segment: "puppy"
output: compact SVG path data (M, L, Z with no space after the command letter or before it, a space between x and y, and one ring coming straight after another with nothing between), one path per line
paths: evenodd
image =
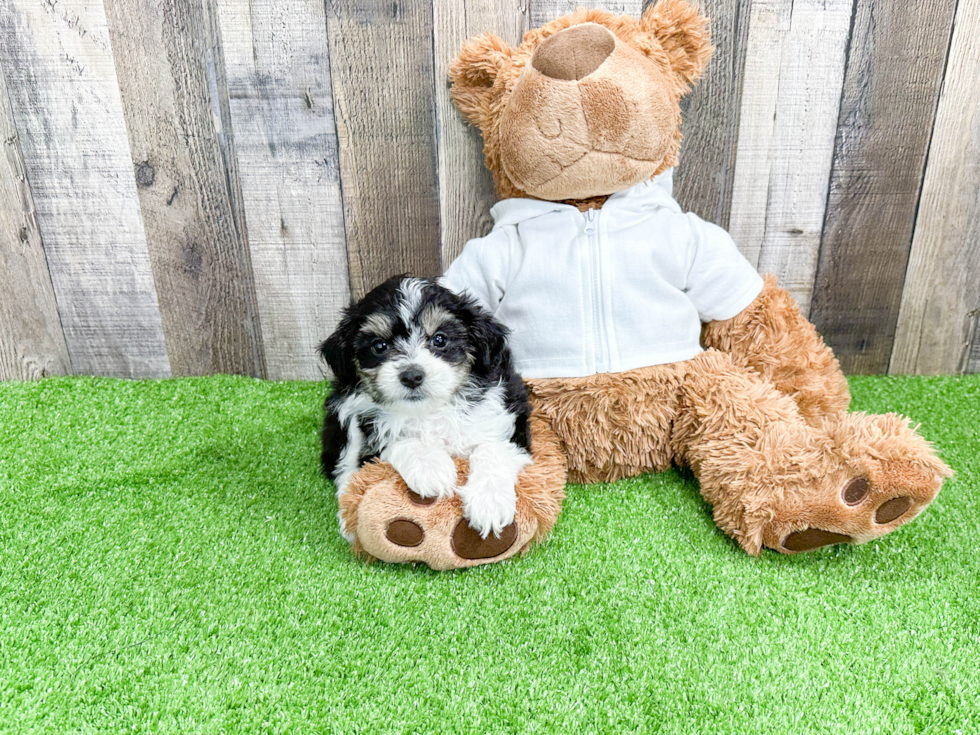
M531 461L528 420L531 409L523 381L514 371L504 328L468 296L459 296L429 279L401 276L387 280L345 311L337 330L319 348L334 375L333 390L325 404L325 420L322 433L322 468L335 481L339 498L357 469L375 457L390 463L413 491L424 497L444 497L458 492L469 524L484 538L491 532L498 536L514 519L516 508L515 484L519 471ZM458 487L453 457L468 458L470 467L466 486ZM350 542L353 538L340 518L341 532Z

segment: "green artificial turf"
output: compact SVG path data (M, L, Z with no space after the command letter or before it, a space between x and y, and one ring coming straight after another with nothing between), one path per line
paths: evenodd
M976 491L980 477L980 379L972 378L853 378L854 408L875 411L897 410L912 416L958 474L921 518L880 541L789 557L770 552L751 559L715 528L691 476L675 471L602 486L571 486L562 516L547 542L515 561L452 573L356 562L337 532L332 488L317 472L317 432L323 385L220 377L152 382L81 378L0 384L0 730L7 732L385 732L970 733L980 730L980 500Z

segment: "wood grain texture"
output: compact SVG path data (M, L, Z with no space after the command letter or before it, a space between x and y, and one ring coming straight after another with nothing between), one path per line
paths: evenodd
M980 3L960 2L956 14L948 62L926 169L889 372L928 374L961 372L978 367L971 343L977 336L977 315L980 310Z
M432 4L405 0L331 0L328 9L330 59L340 151L345 220L352 292L357 298L389 276L404 272L432 276L440 273L440 204L434 124L435 119Z
M494 193L477 130L466 127L449 101L446 71L465 38L489 30L516 44L524 31L585 4L637 17L656 0L432 0L292 0L0 0L0 380L68 373L148 377L233 371L276 378L321 378L315 346L333 329L342 305L393 272L439 273L468 239L488 230ZM849 372L941 373L980 371L980 9L964 0L914 0L894 7L883 0L702 0L718 50L701 84L685 99L685 140L674 189L683 206L727 227L753 263L776 273L821 329Z
M580 7L585 7L604 10L616 14L626 14L635 18L639 18L644 6L643 0L593 0L589 2L582 0L524 0L530 7L530 16L531 28L535 28L556 18L573 12Z
M950 37L955 0L913 0L898 5L887 0L858 0L847 62L827 208L810 317L848 373L878 373L887 371L891 356L925 161L935 116Z
M459 0L433 0L433 24L435 64L436 141L437 145L441 232L441 263L443 271L460 252L468 239L485 235L493 225L489 210L497 199L491 176L484 164L482 137L476 127L468 126L450 102L448 71L450 65L467 39L485 32L495 33L507 43L515 47L529 28L529 22L526 5L519 0L463 0L462 13Z
M250 0L216 0L231 126L223 131L237 162L256 289L268 377L276 379L318 379L323 373L314 349L334 329L342 307L349 302L348 276L327 37L324 4L313 0Z
M0 68L0 139L2 146L0 157L0 380L24 380L71 373L71 365L40 235L38 230L36 213L8 98L5 79Z
M755 0L752 5L742 98L730 231L745 255L764 272L774 273L807 314L810 306L829 181L843 78L845 53L853 0Z
M208 76L209 65L222 60L209 58L204 15L200 0L105 0L134 169L172 371L174 375L243 374L260 377L265 374L253 277L243 223L235 208L215 124L217 101L212 100Z
M702 78L695 87L682 101L684 139L674 180L674 195L684 210L694 212L703 218L727 228L729 224L735 169L735 155L737 149L743 73L748 35L751 0L702 0L700 7L710 19L711 36L715 51Z
M171 374L141 217L103 6L101 2L8 0L0 17L0 62L5 69L11 105L20 138L50 272L73 368L76 373L120 376L161 377Z
M965 372L971 374L976 373L980 373L980 307L972 311L974 325L971 348L967 360Z
M753 0L750 9L749 33L746 45L732 200L729 225L730 233L742 252L754 265L758 263L765 234L769 184L772 168L772 151L779 86L779 70L774 68L775 60L782 59L785 45L791 26L792 0Z

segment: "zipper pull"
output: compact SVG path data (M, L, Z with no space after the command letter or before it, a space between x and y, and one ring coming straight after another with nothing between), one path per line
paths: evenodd
M596 213L595 209L591 208L585 213L586 221L586 226L584 231L587 235L591 235L595 233L595 225Z

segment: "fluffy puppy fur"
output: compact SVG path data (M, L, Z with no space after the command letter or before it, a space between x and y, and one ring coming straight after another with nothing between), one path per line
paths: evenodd
M347 309L337 330L319 348L334 374L334 389L325 404L322 459L323 471L335 480L339 499L355 472L374 458L390 463L414 492L425 498L458 494L471 527L485 537L491 532L497 535L513 522L516 509L515 485L519 471L531 462L528 420L531 410L523 380L514 371L505 329L469 297L457 295L429 279L399 276L385 282ZM457 488L457 471L452 457L469 459L470 473L465 485ZM354 541L340 516L341 531L349 541Z

